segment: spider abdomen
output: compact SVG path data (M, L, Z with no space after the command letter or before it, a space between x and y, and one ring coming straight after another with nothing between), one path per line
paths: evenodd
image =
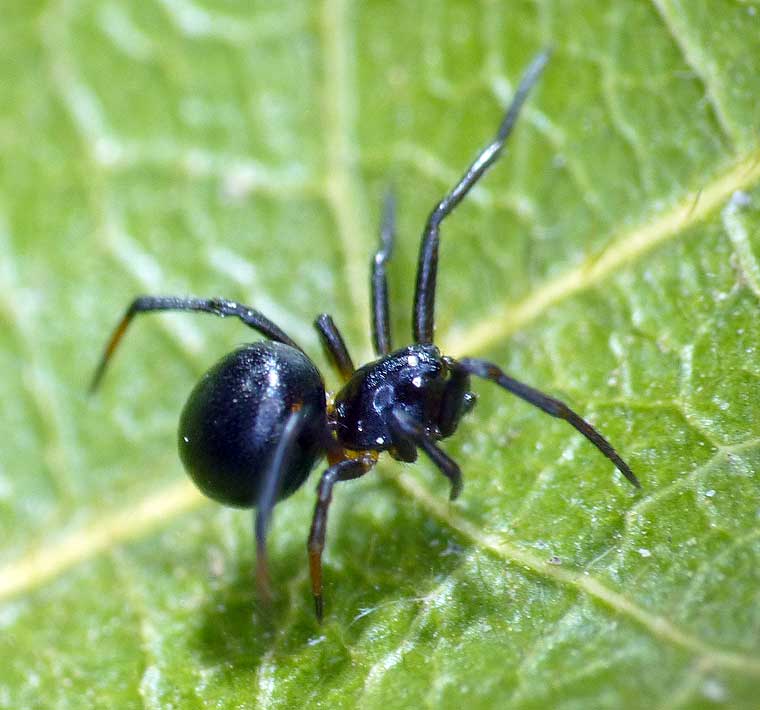
M224 357L203 376L190 395L181 415L179 427L179 453L186 470L204 494L227 505L251 507L257 503L269 461L291 413L307 406L310 410L283 472L278 499L286 497L300 487L322 454L325 440L325 392L321 376L309 359L297 349L281 343L262 341L243 346Z

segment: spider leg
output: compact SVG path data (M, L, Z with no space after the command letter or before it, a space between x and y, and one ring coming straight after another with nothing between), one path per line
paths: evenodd
M348 381L355 370L354 364L346 346L345 342L338 328L329 314L322 314L316 319L314 324L320 336L323 346L333 362L345 383Z
M323 616L322 573L322 555L325 544L328 511L332 498L332 490L335 483L360 477L368 472L375 463L375 459L369 455L362 458L343 460L327 468L323 474L317 487L317 500L307 545L309 561L312 590L315 602L315 609L317 618L321 623Z
M393 443L398 448L400 443L405 439L422 449L430 459L449 480L451 484L450 495L450 500L456 499L460 494L463 486L461 470L457 463L446 454L435 442L432 438L416 421L400 408L394 408L391 414L396 436Z
M599 449L636 488L641 488L641 484L629 467L622 459L608 441L588 422L562 402L509 376L497 366L485 360L473 358L463 358L457 362L466 370L476 376L493 382L552 416L563 419L569 423Z
M396 228L396 201L394 192L390 187L385 195L380 233L380 243L371 263L371 292L372 334L375 353L379 356L388 354L391 350L391 340L389 310L389 301L386 270L386 266L391 257Z
M238 318L246 325L270 339L304 351L290 337L275 324L259 312L243 304L220 298L207 298L164 296L140 296L132 302L112 333L92 379L89 389L91 393L96 390L103 376L109 361L135 315L142 313L160 311L190 311L210 313L222 317L232 316Z
M429 344L433 343L435 297L440 227L441 223L455 208L501 154L505 144L516 122L519 113L530 91L538 80L549 58L549 51L543 51L535 57L523 77L520 84L492 142L482 149L476 158L459 181L446 196L438 203L429 215L424 231L419 253L413 312L413 338L416 343Z
M311 413L311 409L304 408L291 413L287 420L268 467L263 478L263 485L256 506L254 533L256 548L256 576L259 598L266 603L270 602L272 597L267 558L266 537L274 507L280 494L283 479L288 467L294 446L304 424ZM258 416L266 418L265 413L260 411ZM276 409L279 403L273 403Z

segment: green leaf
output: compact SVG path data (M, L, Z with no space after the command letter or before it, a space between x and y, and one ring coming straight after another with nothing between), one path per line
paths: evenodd
M189 0L130 3L63 0L6 4L0 29L0 393L4 437L0 457L0 706L9 708L260 707L756 708L760 679L760 145L760 4L725 0L514 3L496 2L248 2ZM131 298L140 292L221 295L259 307L305 345L336 388L310 324L317 312L332 312L358 362L369 358L367 266L375 244L382 192L393 181L399 194L399 237L390 275L396 343L406 342L419 232L429 211L491 135L530 56L550 44L554 57L530 100L504 158L443 228L437 333L445 352L489 357L514 375L561 398L593 421L629 462L644 486L639 494L572 428L481 382L479 406L445 447L462 465L467 482L460 500L450 505L446 482L424 459L412 467L385 460L369 477L336 488L325 560L327 621L314 621L304 548L318 475L277 510L269 546L277 601L268 613L255 601L250 513L206 503L185 479L175 452L176 417L194 381L220 356L251 335L238 324L192 315L145 317L134 324L97 397L87 398L86 387L107 334Z

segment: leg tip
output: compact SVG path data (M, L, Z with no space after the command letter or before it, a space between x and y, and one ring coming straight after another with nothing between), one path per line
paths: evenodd
M637 490L641 490L642 487L640 482L636 476L622 459L616 455L616 460L614 460L617 468L624 476Z
M314 595L315 607L315 612L318 623L322 624L323 618L323 610L324 612L323 603L323 597L320 595Z
M256 573L256 579L257 595L260 601L266 606L271 606L273 597L267 562L265 554L260 551L257 556Z

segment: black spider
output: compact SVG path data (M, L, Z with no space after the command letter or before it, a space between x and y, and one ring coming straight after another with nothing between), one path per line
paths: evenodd
M145 312L174 310L207 312L223 317L235 316L270 340L245 345L229 354L208 371L194 389L182 413L179 428L179 452L187 472L206 495L226 505L258 508L255 523L258 580L261 595L269 597L265 539L274 504L299 489L319 459L326 456L330 465L320 478L308 546L312 589L319 620L323 615L322 562L328 512L334 483L364 476L385 450L397 460L412 462L420 448L451 482L450 499L455 499L463 489L460 468L436 443L454 433L462 416L473 408L476 400L470 389L470 375L489 380L553 416L565 419L607 456L634 486L641 487L636 477L604 437L565 404L507 375L498 366L481 359L447 357L433 344L435 292L440 225L500 155L525 100L549 59L546 51L533 59L493 140L481 152L457 184L430 213L421 241L413 311L413 345L392 351L389 323L386 267L392 251L395 211L393 196L386 197L380 244L373 260L371 277L373 343L378 359L356 370L340 333L329 315L320 315L314 324L345 384L332 400L327 398L322 377L303 349L269 319L252 308L227 300L142 295L132 303L112 335L93 378L91 390L97 388L109 360L134 315Z

